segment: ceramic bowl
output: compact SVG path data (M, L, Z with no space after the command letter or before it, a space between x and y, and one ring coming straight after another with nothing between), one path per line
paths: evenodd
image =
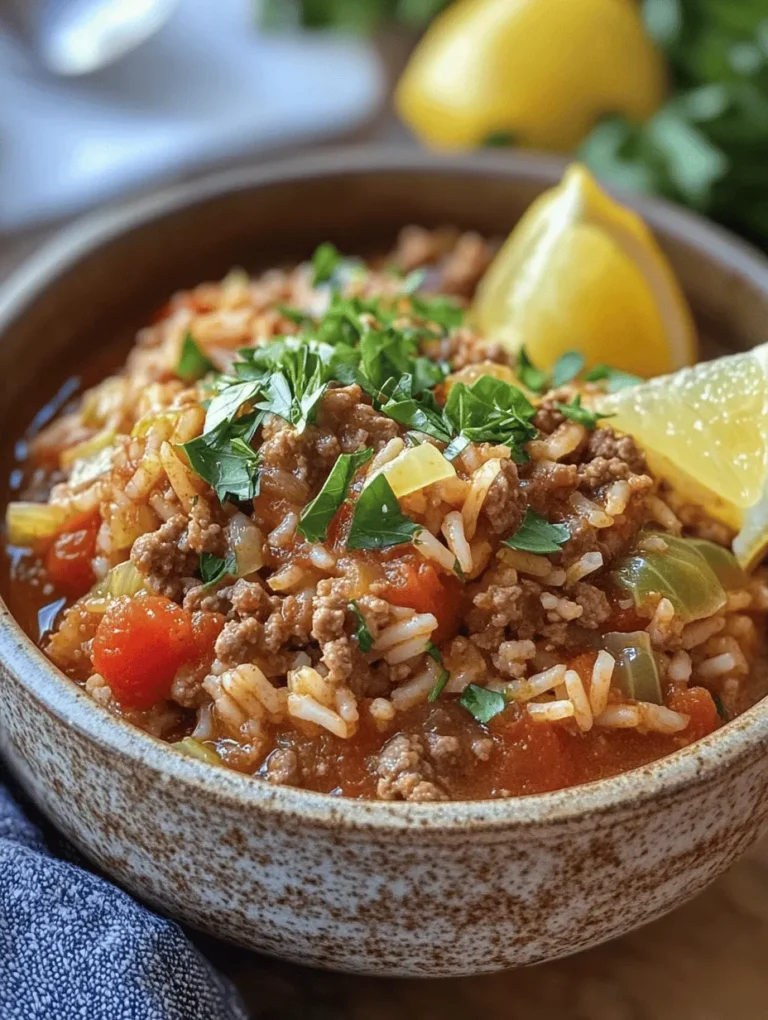
M475 973L536 962L575 952L646 923L700 891L759 836L768 815L768 701L705 739L645 768L575 789L515 799L468 803L413 804L352 801L268 784L187 758L107 714L54 668L3 609L0 613L0 747L31 798L97 866L137 896L184 922L260 951L322 967L389 975L443 976ZM0 372L6 448L22 426L22 394L32 386L41 403L66 365L85 353L92 359L110 342L124 342L171 290L222 274L235 263L255 268L306 255L327 237L349 252L388 244L402 225L451 223L493 234L507 232L537 193L560 178L562 163L505 153L459 160L369 150L330 153L267 168L221 175L85 220L40 251L0 291ZM743 348L763 338L768 312L768 265L742 244L690 215L659 202L636 200L673 261L703 331Z

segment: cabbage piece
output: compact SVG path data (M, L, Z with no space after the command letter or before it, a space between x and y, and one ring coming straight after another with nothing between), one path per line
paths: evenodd
M59 531L72 512L60 505L20 502L10 502L6 511L6 521L8 542L12 545L29 546L40 540L50 539Z
M739 564L734 554L729 549L710 541L702 539L689 539L690 544L697 549L717 576L726 591L744 588L748 582L748 575Z
M221 759L217 752L200 741L192 737L186 737L170 745L180 753L188 757L192 757L209 764L220 765Z
M612 684L621 690L627 698L661 705L663 703L659 671L655 656L653 652L649 635L646 631L626 632L610 632L605 634L603 641L605 648L616 660L612 680Z
M636 606L643 606L659 597L665 597L672 603L678 616L686 623L711 616L726 604L726 593L718 575L692 540L666 535L660 535L669 548L663 552L651 552L639 551L618 563L613 572L616 582L631 593Z

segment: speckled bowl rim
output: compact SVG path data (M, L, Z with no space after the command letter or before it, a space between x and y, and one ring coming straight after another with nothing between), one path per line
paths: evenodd
M163 742L110 715L60 672L24 633L0 599L0 662L19 679L45 712L51 712L99 746L163 777L197 789L207 798L273 814L318 825L384 832L416 828L447 834L469 828L476 832L554 824L631 808L675 794L687 787L716 781L725 769L738 769L768 747L768 697L716 732L660 760L614 777L563 790L508 799L416 804L356 800L288 787L277 787L224 768L213 767L178 754ZM553 184L560 178L565 164L560 158L536 154L505 152L446 158L412 149L345 147L259 166L215 173L196 181L175 186L112 211L97 211L66 228L36 252L0 286L0 335L63 272L71 269L84 256L137 225L226 192L284 182L361 173L427 171L442 175L486 176ZM704 253L722 268L748 280L768 297L768 262L745 243L687 211L660 200L634 196L628 200L659 231Z

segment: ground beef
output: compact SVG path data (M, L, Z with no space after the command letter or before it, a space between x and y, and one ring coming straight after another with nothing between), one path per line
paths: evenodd
M441 256L443 248L440 233L417 226L407 226L400 233L397 246L393 256L394 263L405 273L434 262Z
M470 298L490 262L492 255L492 248L478 233L468 232L460 236L454 248L441 267L441 278L439 288L440 292L466 298Z
M183 607L190 612L218 613L225 617L230 617L233 612L232 604L228 596L231 589L224 588L216 591L207 588L202 584L198 584L187 591L183 601Z
M430 755L438 769L454 767L460 763L462 752L461 742L457 736L432 732L428 732L426 736Z
M305 486L307 491L300 496L303 501L319 490L341 451L338 439L320 426L308 425L301 433L279 416L271 416L262 427L263 442L260 450L262 469L268 471L276 469L292 474L299 484Z
M354 662L353 649L349 638L345 636L323 644L322 660L328 670L329 679L332 683L345 684L352 675Z
M631 470L628 464L617 457L607 458L600 456L584 464L579 465L578 470L579 479L581 487L594 491L602 486L618 480L627 480L631 475Z
M301 785L301 772L297 755L295 751L289 748L277 748L269 754L264 764L264 770L268 781L276 785L287 785L297 787Z
M264 650L264 624L253 618L247 618L243 620L228 622L224 627L215 644L215 654L222 664L229 667L253 661L259 653Z
M180 514L172 517L155 532L140 536L134 543L131 553L131 560L151 591L177 601L181 600L186 590L192 586L190 580L198 569L198 555L190 549L187 540L187 518Z
M576 490L579 480L577 465L548 462L540 462L525 466L525 476L522 480L521 484L528 502L536 511L550 517L553 499L564 501L569 496L569 490Z
M268 593L262 584L239 579L230 589L222 590L222 594L226 593L232 604L233 608L240 618L255 617L264 621L279 605L279 598Z
M190 548L197 554L208 553L221 558L226 555L227 548L226 535L222 523L214 519L214 513L206 501L201 498L195 503L190 512L187 530L187 542Z
M593 431L590 435L585 460L592 460L599 457L609 460L615 458L626 463L632 474L643 474L646 469L646 462L644 456L637 446L633 438L626 436L619 436L609 427L601 427Z
M540 432L550 435L566 420L565 417L557 407L557 401L549 399L542 401L537 410L533 420L534 424Z
M508 356L503 347L497 342L483 339L467 327L462 327L452 331L442 346L440 353L443 359L451 362L454 372L471 364L475 364L483 362L508 363Z
M396 422L384 415L379 414L371 405L359 386L355 385L333 388L325 395L318 421L320 427L335 434L341 452L352 453L371 446L378 451L388 442L399 434L399 428Z
M497 534L510 534L518 527L524 515L526 504L525 496L519 485L517 467L511 459L501 460L501 468L488 490L482 509L482 513L488 521L493 532Z
M583 613L578 619L579 626L589 629L596 629L604 623L611 616L611 608L605 593L594 585L584 582L577 582L567 594L568 597L582 607Z
M341 596L333 594L316 596L313 600L312 625L312 636L322 646L345 635L345 626L347 611L347 600Z
M378 754L375 770L378 777L376 792L378 798L383 800L428 801L440 801L449 799L446 793L436 782L434 768L427 758L423 741L418 737L401 733L390 739Z

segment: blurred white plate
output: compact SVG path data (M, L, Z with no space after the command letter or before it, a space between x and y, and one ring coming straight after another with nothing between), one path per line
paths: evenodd
M384 98L384 80L377 56L368 43L327 35L305 34L266 36L256 32L253 0L182 0L176 13L158 34L113 66L81 79L54 78L39 69L11 36L0 31L0 229L12 229L77 211L123 190L173 172L247 153L340 133L368 119Z

